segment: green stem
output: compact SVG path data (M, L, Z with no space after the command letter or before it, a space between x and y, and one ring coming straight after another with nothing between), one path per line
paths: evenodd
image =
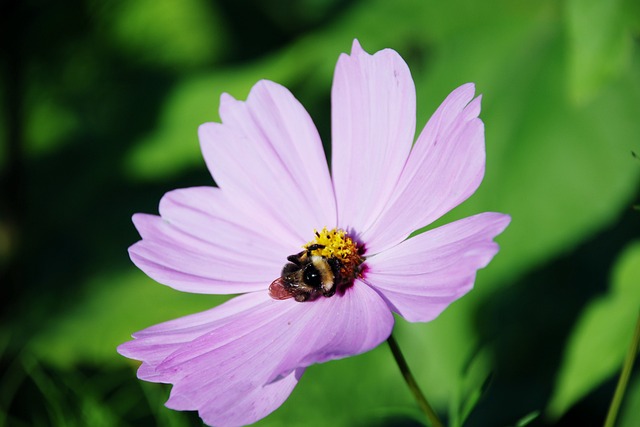
M389 345L395 360L411 392L422 410L433 427L443 427L442 423L435 412L430 405L421 391L407 364L407 363L393 335L390 335L387 341Z
M636 324L633 338L625 359L622 371L619 378L612 402L611 403L604 426L607 427L613 427L615 423L619 408L622 402L623 398L631 373L632 369L640 344L640 311L638 317Z

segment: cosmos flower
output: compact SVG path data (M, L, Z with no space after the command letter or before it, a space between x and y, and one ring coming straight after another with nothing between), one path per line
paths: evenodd
M133 335L134 339L117 348L122 355L142 362L137 374L141 380L174 384L166 406L178 410L197 410L205 423L216 426L234 426L252 423L274 411L285 401L309 365L367 352L389 338L394 322L393 312L412 322L428 322L472 288L477 270L486 266L499 249L493 238L504 230L511 218L500 213L481 213L408 238L413 231L431 223L469 197L477 189L483 177L485 165L484 126L479 118L481 97L474 98L474 85L466 84L453 91L433 115L415 141L415 88L407 65L395 51L386 49L369 56L355 40L350 55L339 56L332 89L332 141L331 174L328 168L319 135L308 113L286 88L267 80L256 83L245 102L223 94L220 103L221 123L206 123L198 129L202 152L217 186L180 189L167 193L160 202L160 216L136 214L133 219L142 239L130 248L131 259L148 277L180 291L210 294L242 294L215 308L151 327Z

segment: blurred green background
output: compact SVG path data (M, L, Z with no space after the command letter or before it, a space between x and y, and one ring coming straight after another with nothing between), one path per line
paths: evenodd
M286 85L311 113L326 144L330 135L330 89L335 62L357 37L368 52L391 46L409 63L418 91L418 123L422 126L447 94L461 84L472 80L483 95L483 119L486 125L487 171L483 185L471 199L444 218L443 222L485 210L511 213L512 224L498 240L502 249L490 266L479 273L475 290L429 324L409 324L399 318L395 335L426 394L450 426L512 426L528 414L540 411L532 426L602 425L640 307L640 212L633 206L639 204L640 155L640 2L633 0L360 1L350 0L68 0L64 1L10 0L0 4L1 101L0 202L0 274L2 310L0 325L0 426L200 426L195 413L178 413L162 407L170 387L140 382L135 377L135 363L117 355L114 348L142 327L217 305L223 297L183 294L154 283L132 265L125 249L139 238L129 219L134 212L156 213L160 198L169 189L213 183L200 155L196 132L199 123L217 120L218 97L223 91L243 100L254 82L265 77ZM258 425L363 426L422 425L421 417L385 344L364 355L311 367L288 401ZM636 367L619 418L619 426L640 426L640 370Z

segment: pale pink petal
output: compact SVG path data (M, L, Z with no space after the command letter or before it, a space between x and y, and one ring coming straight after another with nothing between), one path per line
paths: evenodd
M312 237L314 228L336 225L335 199L324 152L317 130L307 112L286 88L270 81L261 81L253 87L246 102L238 101L226 94L221 97L220 114L223 124L209 123L201 126L199 132L202 149L207 164L219 187L243 209L279 224L275 232L283 240L297 247Z
M286 243L277 232L278 224L263 216L255 215L255 212L239 209L225 192L215 187L193 187L171 191L165 194L160 202L159 212L163 219L183 232L201 239L212 245L241 257L249 257L271 261L281 265L286 257L300 248L303 242L296 242L295 246Z
M363 51L358 42L354 41L351 55L341 54L336 67L332 92L332 174L338 207L339 225L358 232L366 229L384 208L393 192L412 145L415 131L415 88L407 65L395 51L386 49L370 55Z
M388 302L395 311L409 321L430 321L440 314L447 306L470 290L473 286L477 270L486 266L498 251L498 246L492 239L502 232L510 221L510 216L497 213L483 213L436 228L409 239L394 247L367 259L367 268L364 280L378 291Z
M250 310L265 299L258 294L254 293L239 297L213 309L160 324L134 334L135 340L125 343L118 347L118 352L126 357L144 361L138 371L138 377L143 380L154 382L172 383L180 381L188 381L188 377L182 378L169 371L159 371L155 368L175 351L204 335L221 328L228 322L234 322L234 315L246 310ZM245 425L261 419L279 407L287 398L304 372L302 367L276 382L258 384L251 377L239 378L235 384L237 388L228 393L226 389L215 389L217 399L212 405L198 406L199 397L192 401L192 395L182 395L174 393L167 403L168 407L179 410L198 410L201 417L207 424L223 427ZM222 373L228 376L229 372Z
M453 91L433 115L425 127L412 150L390 202L382 214L371 227L361 232L361 238L367 242L368 253L377 253L402 241L418 228L428 225L465 200L478 188L484 175L485 161L484 128L482 121L477 117L480 111L480 97L473 100L474 92L474 84L466 84Z
M279 362L273 372L271 379L284 375L296 368L362 353L374 348L390 335L394 321L390 309L377 293L364 283L356 280L353 286L342 293L329 298L320 298L313 303L313 307L304 307L304 303L294 306L294 318L300 319L289 326L290 332L286 335L288 350L282 354Z
M265 417L281 406L289 396L306 369L300 368L285 377L271 383L258 387L252 385L239 386L219 396L214 405L206 403L199 412L200 417L208 425L219 427L225 427L244 426L255 422ZM184 396L178 396L175 401L169 400L166 405L172 409L183 410L184 405L191 405L191 401L185 402L181 401Z
M194 340L210 331L216 324L219 326L232 319L231 315L250 309L264 299L257 293L251 293L244 296L234 298L219 306L209 310L179 318L155 325L133 334L134 340L121 344L118 348L118 352L124 356L133 359L143 361L138 374L141 379L157 382L163 382L154 368L169 355L186 343ZM156 376L155 380L150 377Z
M209 187L197 187L188 189L176 190L166 194L160 204L161 217L152 215L138 214L134 216L134 223L143 239L129 249L132 261L150 277L161 283L182 291L198 293L239 293L267 289L270 283L279 276L286 257L300 248L287 246L269 234L273 229L267 221L261 222L242 212L229 203L220 189Z
M306 366L368 351L387 338L393 325L393 317L388 307L378 294L363 283L357 283L343 294L310 302L300 303L293 300L275 301L266 292L243 295L209 311L153 327L135 335L135 340L122 345L118 351L127 357L144 360L138 375L144 380L174 384L167 407L180 410L198 410L207 424L219 426L243 425L256 421L274 410L286 399Z

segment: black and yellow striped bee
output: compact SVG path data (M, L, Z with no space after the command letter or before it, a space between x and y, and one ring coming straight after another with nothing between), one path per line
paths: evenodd
M320 296L329 297L333 296L342 280L340 273L342 265L339 259L312 254L315 250L323 249L324 245L313 244L300 253L286 257L289 262L283 267L281 276L272 282L269 288L269 295L276 300L282 300L292 298L299 302L313 300Z

